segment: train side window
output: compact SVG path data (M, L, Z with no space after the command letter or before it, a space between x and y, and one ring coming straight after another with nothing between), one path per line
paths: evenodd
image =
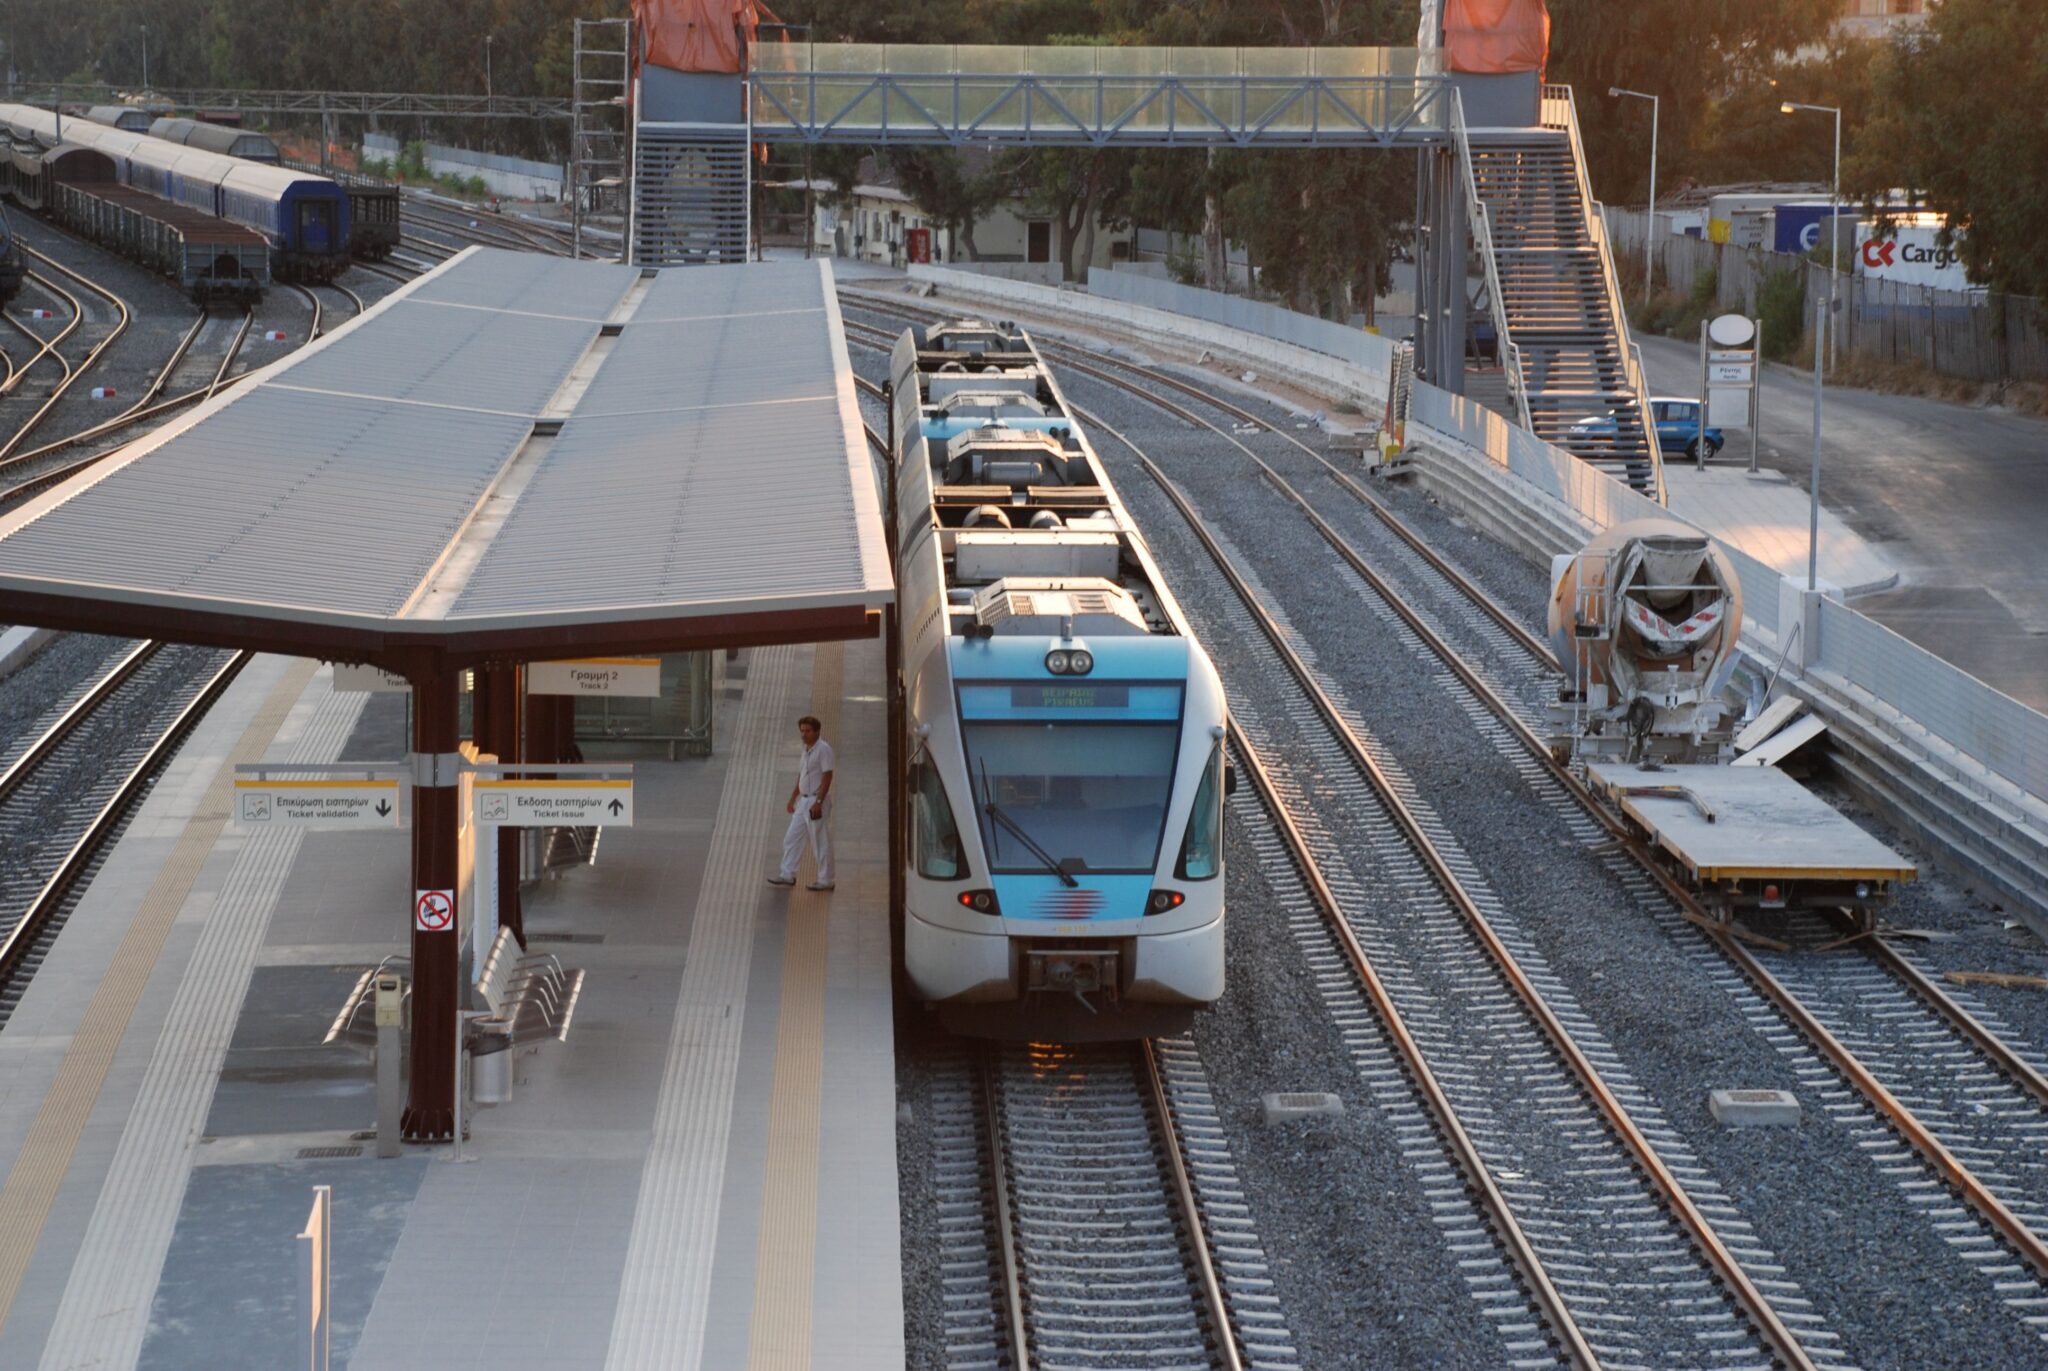
M912 866L920 877L937 880L959 880L966 876L958 828L941 779L936 768L927 760L913 767L910 788Z
M1193 803L1176 873L1177 877L1184 880L1203 880L1216 878L1221 869L1224 780L1224 762L1220 742L1212 752Z

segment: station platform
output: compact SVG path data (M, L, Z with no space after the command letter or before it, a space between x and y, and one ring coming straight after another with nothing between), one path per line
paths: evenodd
M884 804L873 802L887 767L880 642L752 649L721 668L715 755L674 762L636 757L636 827L605 831L595 861L528 889L524 919L533 945L588 975L568 1038L519 1052L513 1101L473 1111L468 1141L376 1157L373 1067L362 1050L319 1042L360 970L407 949L411 834L238 829L227 802L235 763L389 758L404 754L406 696L334 693L329 670L305 659L258 656L188 740L84 895L0 1039L0 1367L216 1370L294 1366L298 1234L316 1184L333 1186L332 1365L366 1371L458 1368L901 1367L903 1354ZM806 713L819 715L839 757L838 888L830 894L770 887Z
M1721 461L1700 471L1689 459L1666 457L1665 475L1671 511L1803 585L1806 577L1811 513L1808 491L1778 472L1766 470L1755 473L1731 465L1739 448L1746 455L1748 438L1732 437ZM1818 564L1820 579L1841 588L1846 599L1896 588L1900 580L1900 570L1889 556L1826 506L1835 501L1823 478Z

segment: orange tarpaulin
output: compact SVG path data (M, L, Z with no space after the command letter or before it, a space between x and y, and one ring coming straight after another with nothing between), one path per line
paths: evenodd
M752 0L633 0L632 6L641 63L683 72L736 74L744 70L743 45L753 44L760 17L760 7Z
M1444 19L1446 69L1455 73L1494 74L1541 71L1546 63L1550 23L1544 0L1445 0Z

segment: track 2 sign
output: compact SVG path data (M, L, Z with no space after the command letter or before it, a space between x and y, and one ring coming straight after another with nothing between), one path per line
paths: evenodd
M416 892L415 917L415 929L424 932L446 932L453 930L455 917L455 892L451 890L421 890Z

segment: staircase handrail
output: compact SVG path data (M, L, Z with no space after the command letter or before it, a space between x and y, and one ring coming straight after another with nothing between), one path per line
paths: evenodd
M1514 343L1508 324L1505 297L1500 284L1493 244L1489 211L1478 190L1460 92L1453 86L1449 91L1449 123L1457 149L1459 166L1466 192L1471 234L1484 266L1491 313L1494 318L1498 352L1516 408L1516 417L1524 430L1533 431L1534 427L1527 397L1519 347ZM1459 290L1463 289L1461 270Z
M1545 126L1560 128L1567 133L1582 208L1602 269L1602 278L1620 344L1619 350L1627 381L1637 397L1644 441L1653 476L1655 498L1661 504L1668 504L1660 445L1649 415L1650 395L1639 347L1634 343L1614 263L1614 257L1604 218L1604 207L1592 195L1573 89L1569 84L1546 84L1542 89L1542 121Z

